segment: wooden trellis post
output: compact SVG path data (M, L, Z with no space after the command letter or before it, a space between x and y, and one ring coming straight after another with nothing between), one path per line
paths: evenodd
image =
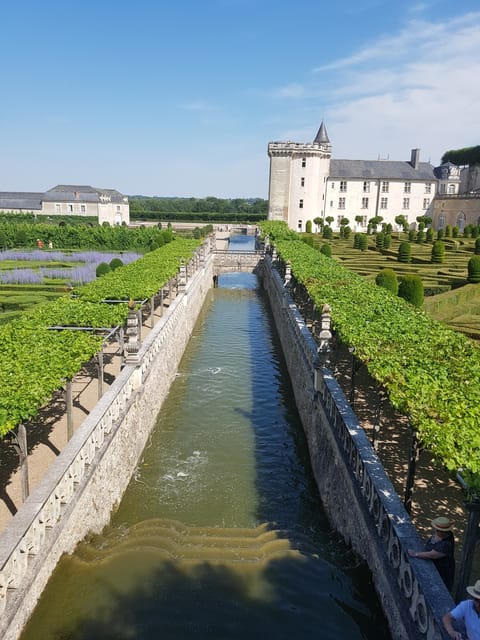
M13 443L13 448L18 452L21 474L22 501L25 502L29 495L29 485L28 462L28 450L26 429L24 424L20 423L17 429L17 433L12 433Z
M73 435L74 424L73 423L73 400L72 379L67 380L66 387L66 403L67 425L67 441L69 441Z
M418 461L420 452L420 447L416 432L410 424L411 434L411 440L409 454L408 467L404 497L404 506L409 516L411 513L412 507L414 483L415 481L416 465Z

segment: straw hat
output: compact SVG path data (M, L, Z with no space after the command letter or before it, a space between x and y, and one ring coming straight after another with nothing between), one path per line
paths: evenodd
M469 595L471 595L473 598L480 599L480 580L477 580L474 586L467 586L466 589Z
M450 519L446 517L440 516L441 517L434 518L431 522L432 526L438 531L443 532L449 532L453 530L453 524Z

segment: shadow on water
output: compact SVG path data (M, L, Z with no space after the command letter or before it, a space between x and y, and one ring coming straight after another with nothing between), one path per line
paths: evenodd
M211 291L148 446L119 508L104 532L81 543L73 555L62 559L21 639L53 640L200 639L219 640L252 638L305 639L309 638L387 640L390 636L367 569L329 527L310 468L308 452L270 310L253 274L230 274L219 277L220 288Z

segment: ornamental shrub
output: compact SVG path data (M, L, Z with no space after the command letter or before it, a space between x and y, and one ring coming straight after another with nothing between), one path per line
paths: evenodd
M311 234L312 232L312 222L313 221L309 220L306 223L306 233Z
M400 243L398 251L398 262L407 263L411 262L411 246L410 242L404 241Z
M319 252L328 257L331 257L332 253L332 249L330 244L324 243L322 245Z
M416 242L417 244L421 244L424 242L425 234L423 227L420 227L417 233Z
M446 225L445 232L445 237L452 237L452 229L451 225Z
M396 274L394 270L389 268L385 268L380 271L377 275L375 281L377 285L386 289L395 295L399 294L398 293L398 279Z
M408 239L410 242L414 241L415 237L415 231L412 229L411 228L408 232Z
M445 230L441 228L442 229L438 229L437 234L437 238L438 240L442 240L445 235Z
M452 229L452 237L454 238L458 238L460 233L459 228L458 226L454 226Z
M360 238L361 234L357 233L354 234L354 239L353 248L358 249L360 248Z
M368 248L368 238L367 234L360 234L359 243L359 249L363 252L367 250Z
M376 240L376 249L380 251L384 248L384 242L385 234L382 232L380 232L376 234L375 242Z
M96 271L96 277L98 278L110 272L111 268L109 264L105 262L102 262L97 266Z
M391 245L392 237L390 233L386 233L384 239L384 243L383 245L384 249L389 249Z
M403 276L399 283L398 296L404 299L416 307L421 307L424 299L424 289L422 280L418 275L408 274Z
M431 258L431 263L443 263L445 259L445 245L443 241L439 240L434 242L432 247Z
M434 237L435 233L433 228L431 227L429 227L426 232L426 240L428 243L432 243L434 241Z
M123 261L119 258L113 258L110 262L109 264L110 268L112 271L124 265Z
M333 237L333 232L330 226L326 225L323 230L323 234L322 234L324 239L332 239Z
M480 283L480 256L476 255L469 259L468 266L468 277L467 279L469 283Z
M476 255L480 255L480 238L477 238L475 242L475 247L474 252Z

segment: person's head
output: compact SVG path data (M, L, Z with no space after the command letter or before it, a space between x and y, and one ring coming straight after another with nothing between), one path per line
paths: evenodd
M448 537L453 530L453 523L448 517L440 516L435 518L431 522L432 526L438 536L443 537Z
M475 584L475 585L466 587L467 593L472 597L474 601L475 607L478 610L480 610L480 580L477 580Z

